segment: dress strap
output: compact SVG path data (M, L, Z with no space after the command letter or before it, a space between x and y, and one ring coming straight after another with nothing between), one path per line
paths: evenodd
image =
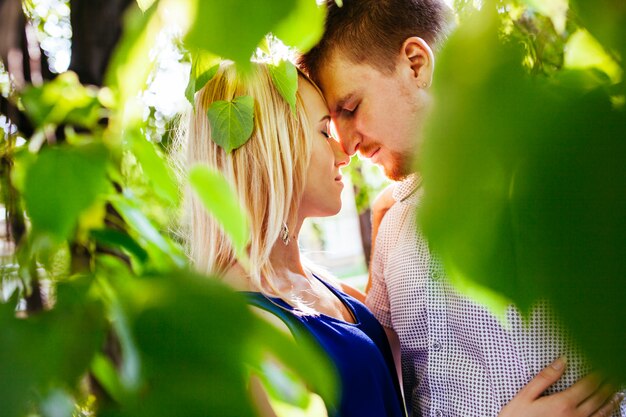
M285 323L295 338L298 339L302 337L306 334L308 337L308 331L303 324L297 314L293 312L293 308L288 304L278 298L270 298L259 292L243 292L249 304L253 306L264 310L276 316Z

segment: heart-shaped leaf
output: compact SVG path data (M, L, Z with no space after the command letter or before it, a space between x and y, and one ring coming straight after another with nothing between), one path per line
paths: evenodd
M191 54L192 55L191 59L192 63L191 68L188 85L185 91L185 96L192 105L194 105L194 95L201 89L214 77L217 72L221 58L206 51L198 51Z
M296 68L292 63L286 60L281 60L278 64L269 66L270 74L274 84L284 99L288 102L293 113L295 114L296 108L296 98L298 75Z
M247 142L251 135L253 130L254 110L254 99L250 96L240 96L231 101L217 101L212 104L207 112L211 128L211 137L214 142L221 147L228 153L240 147Z

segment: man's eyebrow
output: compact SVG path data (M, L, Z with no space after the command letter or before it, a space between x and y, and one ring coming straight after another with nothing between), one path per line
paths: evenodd
M345 96L339 99L333 111L336 113L340 113L343 108L348 101L351 100L354 95L353 93L350 93Z

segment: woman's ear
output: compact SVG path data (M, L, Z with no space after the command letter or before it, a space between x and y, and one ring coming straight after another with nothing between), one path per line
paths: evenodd
M410 68L411 72L411 76L419 88L429 88L432 82L435 60L432 50L426 41L419 37L414 36L406 39L402 45L401 58Z

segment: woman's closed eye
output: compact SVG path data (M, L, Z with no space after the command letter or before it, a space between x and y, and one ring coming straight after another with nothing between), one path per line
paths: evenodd
M333 138L333 134L332 134L330 118L326 115L323 120L325 122L321 127L320 133L327 139L329 139Z

